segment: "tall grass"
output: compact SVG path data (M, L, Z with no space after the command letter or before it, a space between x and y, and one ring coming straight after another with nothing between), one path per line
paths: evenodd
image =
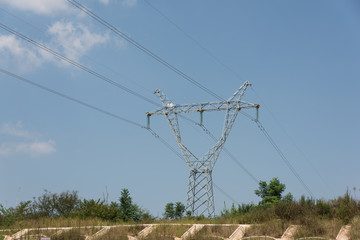
M283 221L279 220L273 220L261 224L257 224L253 225L248 229L246 230L245 237L254 236L270 236L278 238L280 238L285 231L288 227L289 225Z
M187 217L175 220L161 219L154 219L151 215L147 215L141 210L135 210L143 215L142 219L124 221L120 218L108 217L112 215L112 210L119 210L119 206L114 203L112 207L101 201L82 201L88 205L75 211L63 215L54 215L45 217L31 210L31 204L24 202L19 209L0 209L0 229L10 229L6 232L0 232L0 239L7 235L11 235L22 229L36 229L27 233L27 237L44 234L40 228L48 228L73 227L73 230L61 232L49 230L47 234L52 236L52 239L66 240L71 239L70 235L77 239L81 239L85 236L93 234L104 226L122 225L122 227L113 228L101 238L111 240L127 238L127 234L136 234L143 228L142 223L155 223L160 225L153 233L149 235L147 239L163 239L180 237L191 224L257 224L246 232L246 236L265 235L276 237L280 237L289 225L297 225L301 226L296 234L296 238L315 237L335 238L343 224L351 224L351 239L360 239L360 202L353 199L348 190L344 195L332 200L318 200L302 197L297 201L281 200L269 205L242 204L238 206L234 205L229 209L224 208L221 212L221 216L209 218L203 216L195 217ZM206 227L197 234L195 239L207 239L210 235L214 239L225 237L229 237L226 228ZM180 225L173 228L167 223L175 223ZM134 227L124 226L128 224L135 224ZM91 229L84 229L83 226L91 226ZM236 229L228 228L230 232ZM61 206L56 206L61 210ZM61 212L56 209L56 213Z
M360 239L360 216L355 217L351 223L350 236L350 240L356 240Z

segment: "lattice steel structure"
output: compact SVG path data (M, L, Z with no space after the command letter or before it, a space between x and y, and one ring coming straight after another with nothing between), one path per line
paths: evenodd
M214 166L225 143L238 114L241 109L256 108L258 112L259 105L241 101L241 99L250 83L247 81L227 100L216 102L198 103L181 105L175 104L164 94L158 89L154 93L159 96L160 100L162 101L163 107L153 112L148 112L148 129L150 124L150 116L155 115L165 115L167 120L179 146L185 160L188 165L190 174L189 173L187 196L187 210L191 212L193 216L197 215L208 214L208 216L214 216L215 211L212 178L212 173ZM200 125L202 125L203 112L210 111L222 111L222 110L226 111L222 133L220 138L216 144L203 156L200 158L196 157L182 142L178 119L178 114L198 112L200 113Z

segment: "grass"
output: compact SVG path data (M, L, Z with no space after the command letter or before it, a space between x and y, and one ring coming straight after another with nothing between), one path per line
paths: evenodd
M255 240L273 240L273 239L272 237L264 236L255 236L251 237L245 237L242 239Z
M350 235L350 240L356 240L360 239L360 217L355 217L357 218L354 218L351 224Z
M89 219L85 220L70 218L57 218L55 219L39 219L35 220L19 221L12 225L9 230L3 231L0 230L0 240L6 235L11 235L25 228L33 228L21 239L26 240L38 239L43 236L49 236L53 240L83 240L87 236L92 235L101 229L101 226L113 226L110 230L100 237L94 239L97 240L117 240L128 239L128 235L135 236L146 226L140 224L129 226L134 223L119 223L109 222L97 219ZM293 224L301 226L295 234L293 239L300 239L305 238L309 240L313 237L325 239L335 239L341 228L345 224L339 219L335 219L319 218L315 216L304 216L301 218L288 221L277 219L256 224L247 229L244 237L248 239L266 239L266 238L260 238L255 236L272 236L267 238L268 239L272 239L271 237L280 238L287 228L289 226ZM228 221L224 218L206 219L188 218L190 219L184 219L172 221L153 221L153 223L159 225L143 240L168 239L174 239L174 237L180 237L190 228L192 224L225 224L234 223L234 218ZM195 240L209 239L213 240L227 238L236 230L237 225L232 226L206 226L190 239ZM360 216L356 216L352 221L349 236L351 240L360 240ZM73 227L74 229L60 232L59 227ZM84 226L92 226L88 228L84 228Z
M335 239L341 228L343 224L342 221L334 219L335 220L321 220L313 218L309 219L307 219L305 223L298 229L294 236L295 238L296 239L308 237L321 237L327 239Z
M33 219L17 221L9 227L3 227L3 229L15 229L34 228L63 227L73 227L94 226L108 226L118 224L122 224L120 223L115 223L110 221L106 221L95 218L90 219L68 218L58 217L60 218L45 218Z
M144 229L144 226L140 225L136 225L134 226L120 226L111 228L110 230L103 235L99 237L95 238L95 240L119 240L128 240L128 235L131 236L136 236L140 231Z
M155 227L155 229L144 239L149 240L155 240L162 239L166 240L169 239L173 240L175 236L180 238L191 226L192 225L182 225L184 224L178 225L170 225L160 224L159 226Z
M245 237L258 236L269 236L273 237L280 238L285 231L289 225L280 220L272 220L274 221L269 221L265 223L261 224L252 225L251 227L247 229L245 233Z
M321 237L312 237L314 238L310 237L306 237L302 238L298 238L294 240L319 240L323 239L324 240L329 240L327 238Z
M11 235L15 233L17 231L0 231L0 239L4 239L6 235Z
M206 226L202 228L199 232L189 238L191 240L203 240L207 239L211 240L228 238L236 229L239 226L235 225L233 226Z

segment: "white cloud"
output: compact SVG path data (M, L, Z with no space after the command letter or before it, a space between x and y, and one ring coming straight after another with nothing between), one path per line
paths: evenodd
M2 56L0 59L1 63L6 66L14 66L18 67L22 71L29 71L34 68L41 66L44 60L43 55L33 48L23 44L22 42L15 38L15 36L5 35L0 35L0 52Z
M137 5L137 0L122 0L122 5L128 7L133 7Z
M120 1L122 6L129 7L133 7L137 5L137 0L122 0ZM108 5L109 4L111 0L99 0L99 2L105 5Z
M32 136L28 131L23 128L22 121L21 123L20 121L15 124L9 123L4 123L1 128L0 131L2 133L17 137L28 138L32 138Z
M49 140L47 141L38 141L26 143L25 142L17 143L5 143L1 144L0 149L0 156L9 156L19 154L27 155L32 157L36 157L44 155L48 155L53 153L56 152L55 146L55 142L53 140Z
M55 144L56 145L55 141L50 139L46 141L42 141L37 139L42 135L35 133L31 133L22 126L21 120L15 124L9 123L4 123L0 129L0 133L14 137L21 140L9 142L5 142L0 145L0 156L25 155L32 157L35 157L52 154L52 153L56 152Z
M108 5L110 1L111 0L100 0L100 2L106 5Z
M91 32L88 27L80 23L67 22L57 21L47 29L51 39L49 43L44 45L73 60L77 61L95 47L102 44L106 43L110 38L108 33L104 34ZM9 68L14 68L22 72L28 72L40 67L46 62L59 62L56 57L34 46L28 44L11 35L0 35L0 64ZM120 47L122 45L118 44L116 45Z
M54 23L50 28L49 26L48 32L52 38L52 43L56 48L60 49L63 54L71 59L76 60L80 58L97 45L103 44L109 40L109 34L101 34L93 33L84 25L80 23L75 24L71 22L58 21Z
M68 5L66 0L0 0L0 4L6 4L14 8L24 11L29 11L38 14L50 15L53 14L66 11L69 11L69 5Z

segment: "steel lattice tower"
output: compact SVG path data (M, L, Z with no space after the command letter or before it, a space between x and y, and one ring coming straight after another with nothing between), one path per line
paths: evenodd
M207 213L210 216L214 216L215 211L213 190L212 173L214 166L225 143L238 114L241 109L256 108L258 111L259 105L257 104L253 104L241 101L241 99L250 83L247 81L227 100L216 102L198 103L181 105L175 104L164 94L158 89L154 93L159 96L160 100L162 101L163 107L153 112L148 112L148 129L150 122L150 116L155 115L165 115L167 120L179 146L183 156L189 168L189 174L187 196L187 204L186 209L192 213L192 215L202 215ZM200 113L200 125L202 125L202 118L203 112L210 111L222 111L226 111L222 133L218 141L205 155L200 158L196 157L182 142L178 120L178 114L198 112Z

